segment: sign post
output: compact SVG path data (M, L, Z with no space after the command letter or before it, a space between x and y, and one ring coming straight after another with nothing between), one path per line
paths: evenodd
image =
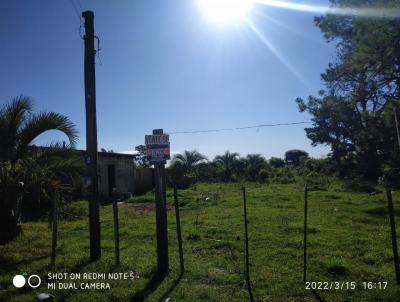
M169 135L163 133L162 129L153 130L153 135L145 135L146 155L149 157L150 163L154 164L155 174L155 191L156 213L156 225L157 247L157 268L159 277L164 277L168 272L168 242L167 219L166 194L166 189L165 168L166 160L170 158L170 154Z

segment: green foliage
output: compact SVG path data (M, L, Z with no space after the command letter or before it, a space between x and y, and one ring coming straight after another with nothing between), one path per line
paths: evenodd
M263 183L267 183L270 177L270 173L269 170L265 169L261 169L258 174L258 178L257 176L259 182Z
M137 152L134 156L135 163L138 167L145 168L150 168L151 166L150 162L146 153L146 146L144 145L140 145L135 147L135 151Z
M224 155L220 155L215 157L214 162L220 167L223 174L223 180L226 181L232 181L234 177L234 168L235 164L239 157L239 153L231 153L227 150Z
M40 204L40 198L51 200L57 195L60 200L64 200L83 168L83 159L77 156L70 147L61 147L58 143L45 148L38 148L31 145L35 138L49 130L58 130L68 137L71 147L76 143L78 133L72 122L65 116L52 112L42 112L35 115L32 111L32 100L26 97L21 96L14 99L0 110L0 134L2 141L0 148L0 195L0 199L4 201L2 205L2 217L0 217L0 243L12 238L20 232L21 213L29 202L36 201Z
M286 167L284 168L273 169L272 171L272 174L271 181L275 183L284 184L294 183L295 181L294 173L290 167Z
M180 188L188 188L190 184L198 178L197 172L200 172L203 178L207 172L204 165L200 168L204 168L202 170L196 168L198 165L207 163L207 158L196 150L189 151L185 150L183 154L178 154L174 155L169 168L169 173L172 183L176 184Z
M251 181L255 181L257 178L261 169L266 169L268 166L268 164L264 157L263 157L259 154L248 154L246 158L246 165L247 179Z
M285 161L283 159L275 157L271 157L268 162L269 162L269 165L274 168L281 168L285 166Z
M395 132L393 110L399 107L400 94L399 83L400 44L395 41L400 41L400 34L398 30L400 23L399 18L369 18L336 14L327 14L326 16L316 17L315 22L329 42L334 41L337 46L337 60L329 65L322 77L326 85L326 91L321 91L318 97L310 96L308 100L296 99L300 112L307 112L312 115L313 126L305 129L308 137L314 145L322 144L331 146L332 158L341 176L349 176L358 175L367 180L376 181L378 177L382 175L382 168L385 164L398 167L400 162ZM378 7L387 7L398 6L398 1L384 0L374 0L363 4L364 8L373 10ZM355 0L331 0L332 7L357 7L362 2Z
M309 157L308 153L302 150L294 149L293 149L285 152L285 160L286 164L290 165L297 166L301 164Z

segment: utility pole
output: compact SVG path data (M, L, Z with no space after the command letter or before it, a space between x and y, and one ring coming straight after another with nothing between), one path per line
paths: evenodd
M90 256L92 261L99 259L101 257L100 234L99 208L98 197L98 182L97 159L97 134L96 111L95 71L94 27L93 24L94 15L92 11L86 11L81 13L85 21L85 29L84 44L85 48L84 63L85 91L86 123L86 157L87 171L89 175L89 218L90 240Z

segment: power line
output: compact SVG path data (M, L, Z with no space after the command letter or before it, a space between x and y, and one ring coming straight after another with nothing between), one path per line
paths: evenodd
M80 0L76 0L76 4L77 3L79 7L81 12L83 11L83 10Z
M76 5L73 0L71 0L69 1L75 12L80 22L82 22L81 14L80 13Z
M188 134L203 133L216 132L229 131L242 130L256 128L272 127L283 126L295 125L304 124L310 124L313 122L289 122L291 123L286 123L266 124L262 124L258 125L241 127L227 128L213 129L203 130L183 131L179 131L169 132L169 134Z

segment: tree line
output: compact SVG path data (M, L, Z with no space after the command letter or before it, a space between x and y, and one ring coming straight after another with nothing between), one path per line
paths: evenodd
M181 154L174 155L168 169L171 182L184 187L196 181L220 181L224 182L239 181L256 181L264 183L270 182L289 183L295 181L295 176L301 170L302 174L317 170L324 171L328 170L328 162L324 159L314 159L310 158L308 153L302 150L293 149L285 152L284 158L272 157L268 160L260 154L249 154L244 157L240 157L238 153L227 151L224 154L216 156L211 160L196 150L186 150Z

